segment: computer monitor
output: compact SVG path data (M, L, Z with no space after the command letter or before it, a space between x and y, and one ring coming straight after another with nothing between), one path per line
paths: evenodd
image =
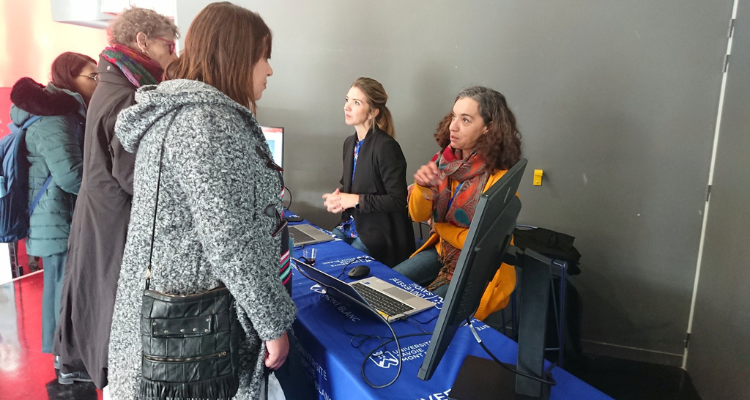
M460 255L437 321L427 353L417 376L423 380L430 380L458 328L466 322L476 311L486 288L503 261L521 264L519 258L525 259L523 253L511 246L511 257L507 253L516 221L521 209L521 203L516 194L521 179L527 164L527 159L522 159L497 182L481 196ZM543 365L543 351L544 327L526 344L531 346L531 350L521 343L525 338L519 336L519 353L518 370L541 378ZM540 382L523 378L525 381L516 380L516 392L520 391L532 396L541 389ZM529 291L540 297L539 301L529 303L536 306L542 301L544 305L543 320L542 324L546 324L547 291L541 293L539 289L529 287ZM539 322L537 308L528 314L537 314L534 318L526 314L528 321L522 319L522 323ZM533 258L528 264L534 266L540 266L544 272L544 259ZM528 282L533 283L544 279L544 274L536 274L530 271L529 276L535 276ZM543 289L549 288L549 274L547 280L541 284ZM539 331L538 324L533 328L526 328L527 331ZM551 271L548 258L546 264L547 272ZM527 277L523 269L521 280ZM540 333L542 342L537 344ZM529 385L530 389L522 386Z
M283 143L284 129L283 127L269 127L261 126L261 129L264 135L272 154L273 159L276 164L283 168L283 151L284 147Z

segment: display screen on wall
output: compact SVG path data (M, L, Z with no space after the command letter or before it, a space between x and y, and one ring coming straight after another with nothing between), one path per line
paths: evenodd
M261 126L262 132L263 132L272 154L275 163L283 168L283 139L284 127L267 127Z

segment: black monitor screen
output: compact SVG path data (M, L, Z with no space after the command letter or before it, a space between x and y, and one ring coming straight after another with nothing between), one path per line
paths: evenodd
M488 284L501 264L521 207L520 199L515 195L527 163L527 159L522 159L488 190L482 194L454 272L424 361L417 376L424 381L430 379L457 330L478 308L481 298Z

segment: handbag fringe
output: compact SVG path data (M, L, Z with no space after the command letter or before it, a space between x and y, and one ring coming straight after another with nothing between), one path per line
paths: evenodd
M230 400L235 396L238 390L239 383L235 376L231 374L225 376L202 381L186 383L171 383L147 380L142 378L140 385L140 394L143 399L157 399L161 400L172 399L207 399Z

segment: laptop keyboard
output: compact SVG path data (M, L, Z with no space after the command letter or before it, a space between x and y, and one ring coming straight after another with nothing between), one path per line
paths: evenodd
M295 243L307 242L308 241L314 241L315 239L309 235L306 234L297 228L291 226L289 227L289 231L290 235L293 237Z
M414 309L414 308L366 285L361 283L354 283L349 286L354 288L372 307L388 316L394 316Z

